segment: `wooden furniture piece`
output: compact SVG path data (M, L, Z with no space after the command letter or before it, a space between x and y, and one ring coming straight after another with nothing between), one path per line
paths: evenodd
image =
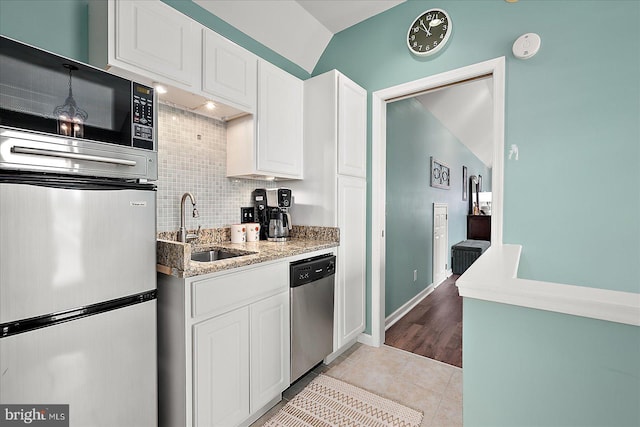
M491 215L467 215L467 239L472 240L482 240L491 241Z

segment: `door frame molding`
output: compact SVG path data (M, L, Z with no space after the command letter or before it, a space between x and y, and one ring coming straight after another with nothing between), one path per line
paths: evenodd
M371 287L371 339L366 341L375 346L384 344L385 328L385 252L386 160L386 106L389 101L411 96L415 94L445 85L449 85L490 74L493 78L492 96L493 102L494 145L492 175L492 227L491 236L493 245L502 245L504 160L505 84L505 56L493 59L376 91L372 93L372 159L371 252L372 256Z

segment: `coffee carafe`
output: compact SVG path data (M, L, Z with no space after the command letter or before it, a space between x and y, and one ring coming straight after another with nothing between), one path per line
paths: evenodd
M288 219L288 213L283 212L280 208L270 208L269 217L268 235L267 240L272 241L285 241L289 239L289 231L290 229Z

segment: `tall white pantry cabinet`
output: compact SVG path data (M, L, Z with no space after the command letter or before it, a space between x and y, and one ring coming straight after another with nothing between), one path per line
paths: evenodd
M339 352L355 340L365 327L366 202L366 124L367 92L338 71L334 70L304 81L304 180L287 183L292 190L294 198L292 212L295 222L301 225L340 227L340 244L338 251L334 324L334 352Z

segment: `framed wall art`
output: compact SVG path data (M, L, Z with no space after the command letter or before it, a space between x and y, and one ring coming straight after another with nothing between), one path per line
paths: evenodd
M449 166L431 156L430 161L431 172L430 177L430 186L445 189L450 189L450 170Z
M462 170L462 199L463 201L467 201L468 197L468 176L467 167L463 165Z

